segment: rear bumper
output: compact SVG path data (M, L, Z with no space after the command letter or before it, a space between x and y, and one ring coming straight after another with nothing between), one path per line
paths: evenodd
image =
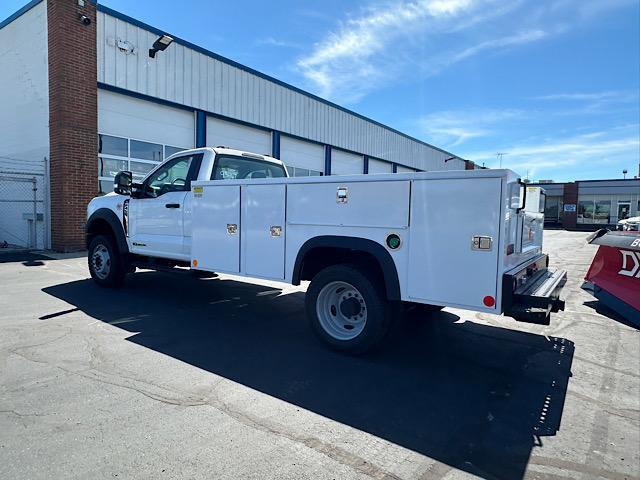
M550 314L564 310L565 302L560 299L560 293L566 281L567 276L565 270L548 269L548 255L540 255L526 265L505 273L503 279L502 305L504 314L512 317L518 321L546 325L550 324Z

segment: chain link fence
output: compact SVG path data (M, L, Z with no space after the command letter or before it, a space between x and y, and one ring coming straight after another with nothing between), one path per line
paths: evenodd
M48 208L48 183L46 179L46 161L40 162L26 162L23 166L0 164L0 251L4 248L19 248L44 249L49 247Z

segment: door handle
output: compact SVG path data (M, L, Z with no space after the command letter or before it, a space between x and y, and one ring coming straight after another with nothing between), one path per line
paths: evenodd
M164 205L166 206L164 207L169 208L180 208L180 204L176 203L168 203Z

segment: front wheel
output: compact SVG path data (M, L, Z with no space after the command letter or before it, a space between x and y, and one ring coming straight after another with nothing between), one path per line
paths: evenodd
M119 252L111 237L101 235L97 235L90 243L88 253L88 265L91 276L95 282L104 287L117 287L122 285L127 271L123 261L120 257Z
M389 329L391 318L390 306L385 297L383 287L380 283L375 281L375 275L369 275L352 265L335 265L326 268L318 273L312 280L306 295L305 301L307 315L315 332L325 344L336 350L353 354L361 354L375 347L382 339Z

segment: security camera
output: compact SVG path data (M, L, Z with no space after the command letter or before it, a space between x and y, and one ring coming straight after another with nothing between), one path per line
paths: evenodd
M80 15L79 18L83 25L88 26L91 24L91 19L85 15Z

